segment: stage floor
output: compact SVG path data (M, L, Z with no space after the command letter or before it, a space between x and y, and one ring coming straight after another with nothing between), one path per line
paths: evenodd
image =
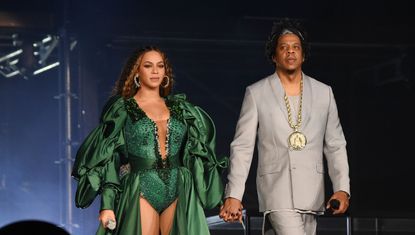
M320 216L318 219L317 234L320 235L394 235L415 235L415 218L364 218L358 217L356 218L344 216ZM250 231L244 230L244 229L241 223L226 223L217 216L209 216L207 219L210 230L212 235L262 235L261 231L263 220L263 218L258 216L253 216L249 218L249 225L245 224ZM348 221L349 225L349 232L348 229ZM247 218L245 215L245 221Z

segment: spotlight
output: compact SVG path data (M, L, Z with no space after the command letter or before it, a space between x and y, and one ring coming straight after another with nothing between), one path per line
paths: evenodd
M0 63L9 59L17 56L21 54L24 51L21 49L19 49L15 51L4 56L0 57Z
M59 66L60 63L59 62L55 62L53 63L52 63L41 68L34 71L33 74L34 75L36 75L52 68Z
M12 37L12 45L15 46L21 46L23 42L21 42L23 41L19 39L19 35L17 34L13 34Z

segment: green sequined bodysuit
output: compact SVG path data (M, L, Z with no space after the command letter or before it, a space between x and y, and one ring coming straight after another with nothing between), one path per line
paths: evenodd
M185 143L187 129L180 117L170 106L167 101L166 104L170 111L170 117L167 122L166 149L166 158L161 158L157 124L149 118L136 102L133 97L125 101L128 114L124 131L128 153L128 161L131 167L131 171L139 173L140 179L140 195L150 203L155 210L159 213L163 212L178 196L178 168L181 164L180 157L183 153L182 149Z
M100 193L101 200L100 210L114 210L117 225L115 230L109 230L100 225L97 231L96 235L143 235L141 222L142 216L140 212L140 194L160 212L164 210L175 200L179 202L174 213L171 235L197 234L210 235L204 209L212 209L220 205L223 197L223 187L220 171L227 167L227 158L217 159L215 152L216 134L214 123L209 116L203 109L188 102L183 94L166 96L165 101L170 111L170 120L168 126L168 142L167 161L161 161L158 149L158 142L155 125L138 106L135 100L116 96L111 97L105 105L102 112L99 125L91 131L79 147L73 166L72 176L77 180L77 188L75 196L75 205L79 208L85 208L90 206Z

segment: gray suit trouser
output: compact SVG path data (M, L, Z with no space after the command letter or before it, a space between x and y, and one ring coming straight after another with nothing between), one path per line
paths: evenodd
M294 211L274 211L269 214L268 217L270 223L274 231L278 235L315 235L317 226L317 215L311 214L301 213Z

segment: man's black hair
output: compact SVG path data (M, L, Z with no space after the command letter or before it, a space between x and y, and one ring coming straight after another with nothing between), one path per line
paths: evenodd
M271 33L268 38L266 45L266 57L273 65L274 63L273 59L275 55L277 43L279 38L285 30L287 30L298 36L300 39L304 58L308 58L310 52L309 45L307 39L307 33L299 21L287 18L285 18L275 22L274 22Z

